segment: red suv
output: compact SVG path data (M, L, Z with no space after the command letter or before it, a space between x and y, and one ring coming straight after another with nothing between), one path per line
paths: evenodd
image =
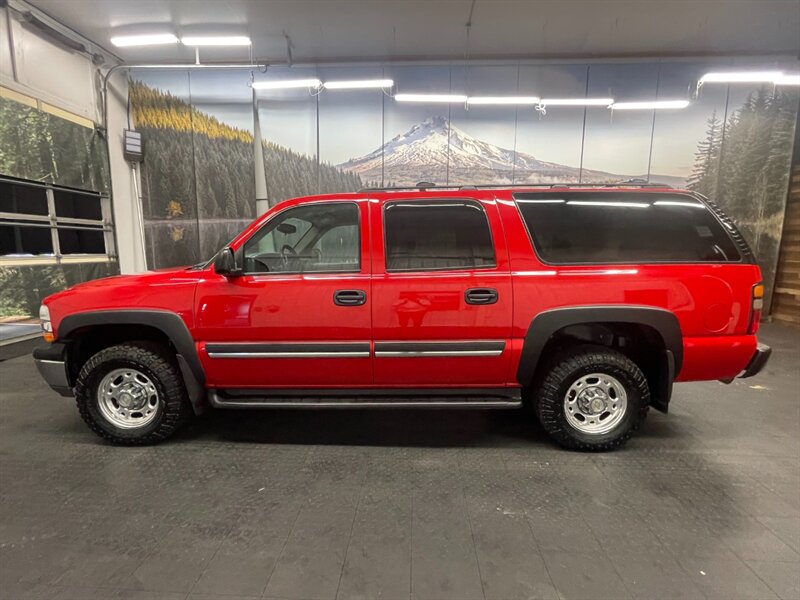
M91 281L46 298L40 312L48 345L33 353L40 372L55 391L74 396L83 419L99 436L118 444L148 444L166 439L189 415L213 408L420 408L515 408L529 402L546 432L561 445L578 450L607 450L621 446L641 425L650 407L667 412L673 381L730 380L759 373L771 351L756 341L763 293L759 268L742 236L714 204L695 193L645 185L587 186L563 185L498 188L420 186L408 189L378 189L289 200L271 208L208 262L190 267Z

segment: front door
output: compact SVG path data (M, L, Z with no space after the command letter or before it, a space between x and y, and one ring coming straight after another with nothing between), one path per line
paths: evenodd
M369 386L372 382L370 347L371 333L370 261L366 228L368 209L367 201L321 201L291 206L278 212L236 250L243 262L243 276L228 278L211 272L207 281L200 282L196 296L196 335L198 350L210 386L221 388L267 387L272 388L312 388Z
M376 385L406 387L500 387L508 381L511 350L512 301L511 277L504 238L497 208L492 199L438 198L400 200L374 206L371 214L374 268L372 308L374 348L374 377Z

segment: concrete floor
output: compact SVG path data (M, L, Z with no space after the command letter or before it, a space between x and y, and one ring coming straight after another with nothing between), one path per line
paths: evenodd
M715 382L677 385L670 416L652 412L642 432L622 451L598 456L556 449L522 412L231 412L205 415L168 444L149 448L117 448L102 443L83 425L72 402L49 391L27 357L0 362L0 596L6 598L226 599L245 598L329 599L340 598L499 600L522 598L800 598L800 335L795 331L765 325L762 336L776 351L763 374L728 386Z

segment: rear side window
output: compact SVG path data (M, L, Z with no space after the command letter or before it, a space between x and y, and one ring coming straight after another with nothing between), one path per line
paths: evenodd
M474 201L453 200L386 203L384 210L384 224L387 271L412 271L490 268L495 266L495 255L488 220L482 206Z
M741 258L736 246L719 221L701 202L686 194L624 193L603 192L599 193L519 193L514 196L537 253L544 262L559 264L677 262L739 262Z

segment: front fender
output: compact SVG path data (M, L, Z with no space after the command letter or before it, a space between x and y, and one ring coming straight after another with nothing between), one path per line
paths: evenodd
M196 413L202 412L205 402L204 392L205 374L196 351L194 340L186 324L178 314L161 310L146 310L125 309L121 310L111 310L89 311L69 315L63 318L58 326L57 333L59 340L67 340L82 328L97 326L124 325L136 325L149 326L159 330L170 340L177 352L177 360L193 407Z

